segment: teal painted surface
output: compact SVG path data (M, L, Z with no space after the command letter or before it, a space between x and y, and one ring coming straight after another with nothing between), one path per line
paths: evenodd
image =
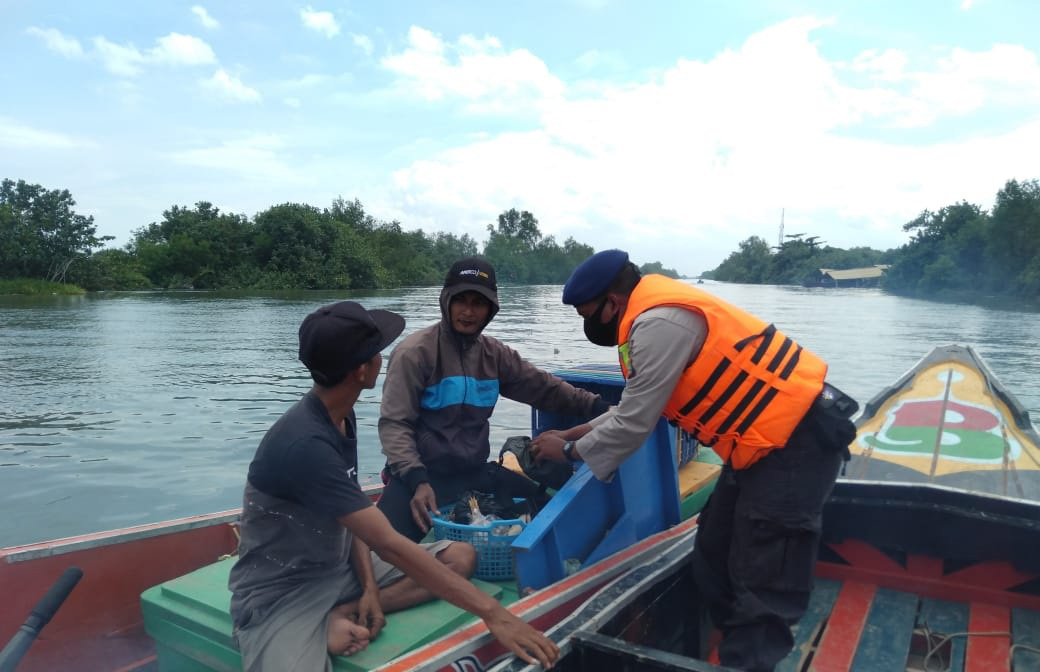
M794 641L794 646L790 654L777 665L775 672L799 672L812 649L816 633L820 625L830 614L841 588L841 582L828 579L816 579L807 611L793 629Z
M935 599L922 599L921 607L917 623L919 628L927 627L932 636L933 641L938 644L938 636L967 632L969 623L970 609L968 604ZM951 648L948 667L943 669L947 669L951 672L962 672L964 668L966 647L967 643L965 637L955 637L950 640ZM926 663L931 666L938 666L940 659L935 657L940 654L936 654Z
M917 612L919 598L914 595L883 588L879 588L872 602L859 642L850 672L886 672L905 669Z
M1012 643L1016 647L1013 651L1013 669L1017 672L1021 670L1040 670L1040 612L1015 607L1012 611ZM1033 650L1024 649L1019 646L1029 647Z

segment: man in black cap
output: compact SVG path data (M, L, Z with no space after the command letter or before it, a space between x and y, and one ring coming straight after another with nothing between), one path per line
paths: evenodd
M431 512L457 500L465 491L475 490L507 497L532 497L539 491L529 479L489 461L489 419L500 395L543 410L567 416L594 417L610 407L597 396L534 367L511 348L482 332L499 310L495 269L483 258L466 258L455 263L448 271L440 297L441 321L408 336L392 352L383 388L378 434L388 463L387 484L378 505L399 532L418 542L432 526Z
M354 405L362 390L373 388L381 367L381 353L404 329L404 318L387 311L365 309L357 303L346 301L322 307L305 318L299 329L299 357L309 370L315 385L267 431L250 465L244 495L238 560L230 572L231 610L235 637L247 671L273 670L332 671L329 655L350 655L365 648L386 623L384 614L439 596L481 617L492 632L507 648L529 662L551 663L559 653L550 641L467 581L476 566L475 550L466 543L439 542L422 548L395 532L357 484L357 439Z
M531 449L538 459L584 461L599 479L607 479L627 456L639 448L662 415L715 450L725 462L715 489L700 519L692 565L695 579L723 638L718 650L722 665L743 670L770 671L794 645L790 628L807 608L821 526L821 513L856 430L848 418L858 409L856 402L825 382L827 364L771 325L710 294L685 283L658 275L642 276L623 250L606 250L590 257L574 271L564 288L563 303L573 305L584 320L585 335L594 344L617 347L626 388L619 405L600 418L571 430L547 432L534 439Z

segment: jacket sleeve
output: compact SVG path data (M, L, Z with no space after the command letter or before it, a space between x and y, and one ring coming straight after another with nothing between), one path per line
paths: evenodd
M594 393L573 386L560 378L538 368L524 359L513 349L497 341L499 366L499 381L501 394L509 399L528 404L540 410L566 415L592 418L606 412L610 405Z
M417 449L416 435L420 411L420 399L422 392L422 362L418 348L409 347L403 342L391 354L383 384L383 389L378 426L378 432L382 448L392 473L403 480L412 492L423 482L428 482L427 472Z

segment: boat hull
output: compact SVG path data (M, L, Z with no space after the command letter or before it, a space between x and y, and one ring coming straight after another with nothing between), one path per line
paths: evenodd
M867 403L857 423L858 435L847 476L853 479L892 482L926 482L977 492L1027 499L1040 499L1040 439L1021 403L1003 386L971 347L949 345L936 348L923 358L893 385L884 390Z

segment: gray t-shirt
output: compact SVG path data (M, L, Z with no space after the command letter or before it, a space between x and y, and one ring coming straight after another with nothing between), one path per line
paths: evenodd
M698 356L707 334L707 322L701 314L681 308L668 306L649 309L635 318L629 334L630 373L619 404L592 421L593 429L574 444L578 453L599 480L609 480L618 466L644 443L660 417L683 371Z
M265 435L250 466L244 495L238 560L230 572L229 587L232 591L231 614L236 628L246 625L253 616L302 584L349 573L352 535L339 523L338 518L372 505L357 483L357 455L356 420L352 412L345 420L345 436L334 425L323 403L313 392L309 392L276 422Z

